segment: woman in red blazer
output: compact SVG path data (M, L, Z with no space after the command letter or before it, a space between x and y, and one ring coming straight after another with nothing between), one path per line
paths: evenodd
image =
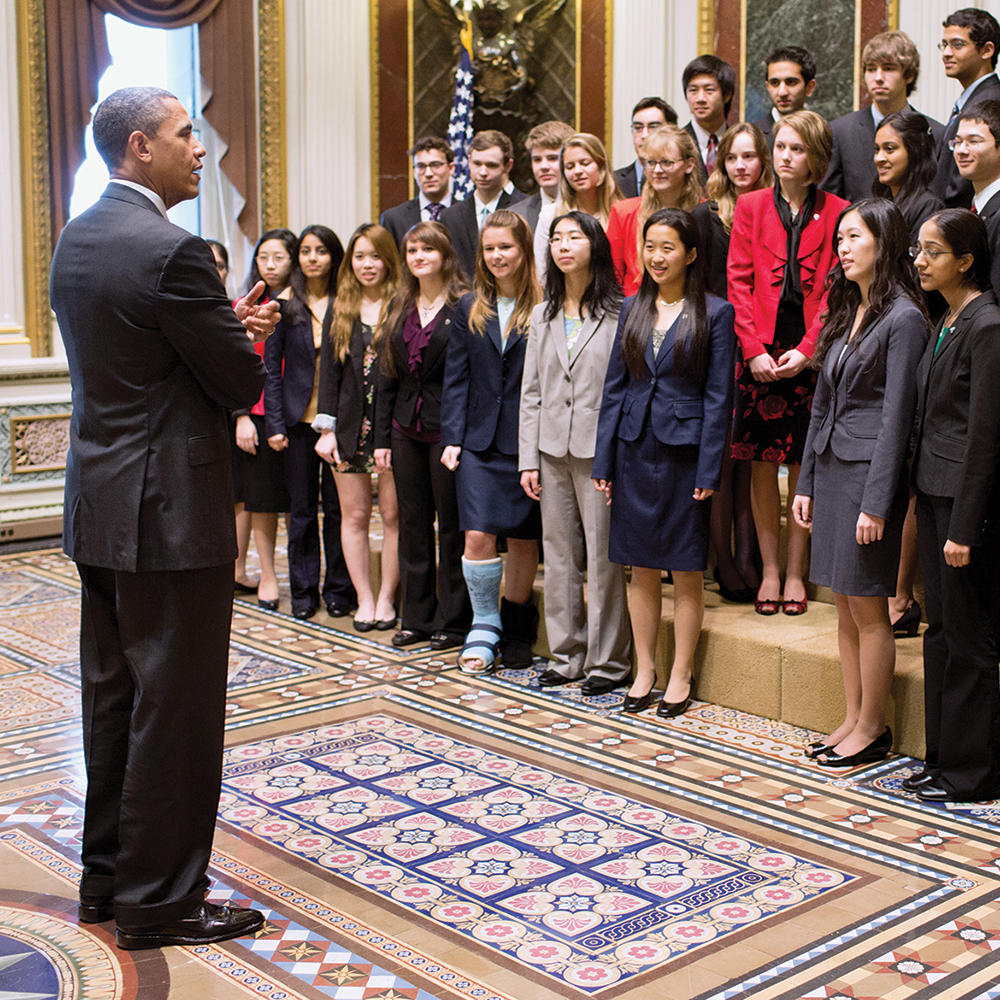
M832 149L831 126L815 112L797 111L783 118L774 135L775 188L745 193L736 204L728 261L729 299L736 311L735 326L744 359L736 365L738 386L733 446L734 459L752 459L752 503L763 567L762 580L755 607L759 614L802 614L806 611L805 564L807 532L788 518L788 552L786 578L782 594L778 553L781 509L777 468L783 463L789 470L789 498L793 497L808 427L815 376L810 366L825 307L825 280L832 267L838 266L834 239L838 216L849 202L815 188L826 172Z

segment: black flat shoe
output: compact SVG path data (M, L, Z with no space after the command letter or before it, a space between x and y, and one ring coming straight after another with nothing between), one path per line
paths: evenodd
M713 575L718 586L720 595L727 601L741 604L754 603L756 598L756 590L746 587L736 590L731 590L722 583L721 576L717 566Z
M319 609L319 605L313 604L306 607L295 610L293 608L293 617L299 620L306 620L310 619L316 614Z
M463 637L458 637L442 632L436 632L431 635L429 642L430 647L435 650L443 650L460 646L463 644Z
M279 606L279 599L268 600L258 597L257 603L262 608L272 611L278 610Z
M645 695L637 697L626 695L620 711L625 714L634 714L645 710L651 705L653 691L652 687Z
M353 625L356 631L364 633L371 631L376 627L376 621L372 620L366 621L355 618L353 621Z
M354 606L346 603L342 604L332 602L327 604L327 612L330 616L335 618L344 617L351 614L355 610Z
M398 647L403 647L429 641L430 635L422 631L405 629L398 632L393 636L391 641L393 646Z
M868 745L853 755L843 756L832 750L817 758L816 762L819 766L827 768L850 768L882 761L890 754L892 745L892 735L891 730L888 726L883 733Z
M378 620L374 623L375 628L380 631L387 631L396 628L397 618L393 617L392 619Z
M933 783L935 780L933 773L925 769L903 779L901 786L903 790L910 792L916 792L921 788Z
M80 895L78 909L78 922L83 923L101 923L113 919L113 896L88 896Z
M545 688L554 687L572 683L574 679L566 677L553 669L548 668L540 675L538 679L539 686Z
M922 610L918 602L914 601L892 624L893 631L895 637L917 637L921 620Z
M236 593L245 594L257 594L259 584L249 585L244 584L238 581L234 581L234 589Z
M156 948L168 945L194 945L221 941L251 933L264 924L264 915L256 910L222 906L203 902L192 915L161 927L141 928L131 930L118 926L115 942L119 948L130 950Z
M825 740L815 740L808 744L806 749L803 752L804 756L811 760L815 760L821 755L826 754L833 751L833 746L825 742Z
M690 707L694 694L695 683L692 677L687 698L680 702L668 702L662 699L657 708L656 713L657 717L664 718L675 718L685 713Z
M581 692L586 696L594 696L608 693L616 688L620 686L621 682L605 677L598 676L586 678L581 685Z

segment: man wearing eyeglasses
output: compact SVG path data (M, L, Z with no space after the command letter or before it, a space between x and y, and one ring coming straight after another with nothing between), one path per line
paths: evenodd
M995 72L1000 48L1000 26L994 17L985 11L973 8L963 8L950 15L943 23L942 39L939 45L946 76L957 80L963 89L954 105L939 152L938 167L933 189L948 207L969 207L973 197L973 186L961 175L949 143L957 136L963 109L981 101L1000 99L1000 83Z
M418 196L384 211L380 222L393 236L402 250L403 238L408 230L421 221L439 221L443 211L452 204L451 181L454 170L454 153L446 141L438 136L430 136L418 140L408 154L412 159L415 178L419 191Z
M644 176L640 153L640 148L650 132L667 124L677 124L678 117L674 109L660 97L651 96L642 98L633 109L631 119L631 136L636 155L635 161L627 166L617 169L613 174L625 198L637 197L641 190Z

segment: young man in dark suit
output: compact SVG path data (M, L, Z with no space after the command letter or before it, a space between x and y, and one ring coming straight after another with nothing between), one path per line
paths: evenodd
M632 140L637 158L630 164L614 171L614 177L625 198L637 197L640 193L644 175L639 148L652 131L666 124L676 124L678 120L677 114L672 107L659 97L652 96L642 98L633 108L630 127Z
M834 120L831 124L833 135L833 151L829 169L819 188L854 202L872 196L872 185L877 175L874 163L874 142L877 125L888 115L910 108L908 98L915 88L919 73L919 53L909 36L899 30L874 35L863 48L861 62L866 88L872 100L872 105ZM928 118L936 142L940 142L945 128L935 120Z
M445 209L452 204L451 182L454 171L454 153L450 145L441 137L430 136L419 139L408 153L412 160L418 196L384 211L380 222L394 237L398 246L402 249L403 238L408 230L421 221L439 221Z
M932 190L950 207L967 207L972 203L973 191L971 184L960 175L948 143L954 139L958 130L961 112L967 107L980 101L1000 99L1000 82L995 71L1000 50L1000 26L994 17L986 11L973 8L964 8L950 15L943 23L942 40L939 44L946 76L958 80L963 89L953 107L938 153L938 170Z
M79 917L82 922L117 921L117 946L130 949L220 941L253 931L264 922L260 912L210 904L204 898L221 781L225 702L236 547L227 409L250 408L259 398L265 372L246 331L260 341L272 331L278 305L256 306L263 282L232 309L206 242L168 222L165 210L197 195L203 149L179 100L157 88L129 88L112 93L97 109L92 123L95 143L112 176L100 200L64 228L52 264L51 299L65 344L72 382L73 410L65 489L64 552L78 564L82 599L80 655L84 749L88 784L83 835Z
M992 255L991 284L995 295L1000 296L1000 100L986 100L967 107L960 117L953 154L959 174L973 189L972 209L985 223Z
M786 46L775 50L766 61L765 84L772 103L772 112L753 123L762 131L768 143L769 148L773 149L773 127L783 116L804 108L806 100L814 93L816 86L816 68L814 59L806 49L795 46Z
M736 79L735 71L730 64L713 55L701 55L686 66L682 77L685 95L693 118L684 128L694 138L698 151L703 185L715 166L717 148L727 128L726 122L735 93Z
M540 189L535 194L512 205L511 210L521 214L534 234L541 208L558 200L562 175L560 151L563 143L576 132L572 127L562 121L552 120L536 126L526 136L525 146L530 158L534 178Z
M482 224L491 212L509 207L524 197L510 184L509 174L513 166L513 144L505 134L496 130L485 130L475 134L469 146L469 163L470 175L475 187L473 195L463 201L454 204L442 214L441 221L448 228L464 275L470 283L474 280L476 255Z

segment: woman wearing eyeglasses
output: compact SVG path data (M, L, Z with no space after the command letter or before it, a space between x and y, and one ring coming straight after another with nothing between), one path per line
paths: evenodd
M996 638L999 634L997 567L1000 557L1000 394L997 390L997 373L1000 369L1000 311L990 287L991 257L984 221L963 209L947 209L922 225L914 259L923 290L941 292L949 310L932 335L917 370L917 405L912 472L917 491L918 541L928 624L923 644L926 745L926 769L904 780L903 787L925 801L940 803L988 800L1000 796L1000 690Z

